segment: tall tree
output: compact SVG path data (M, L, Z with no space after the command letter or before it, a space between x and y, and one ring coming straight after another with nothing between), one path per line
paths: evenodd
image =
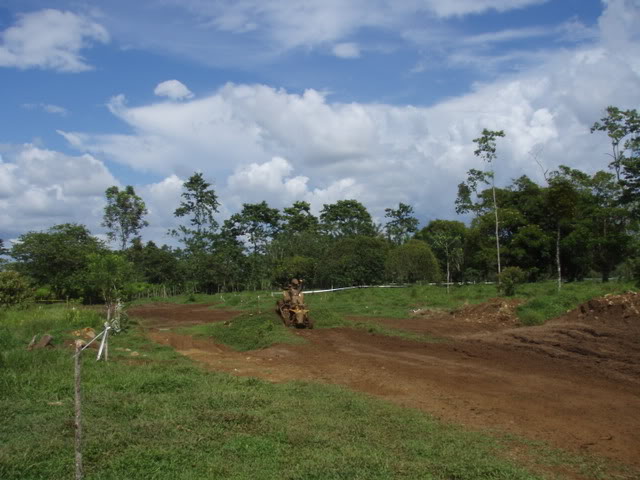
M270 208L264 200L263 202L255 204L244 204L241 212L233 215L226 221L223 229L225 233L243 241L250 247L249 252L250 274L248 279L255 287L259 285L266 288L268 276L265 256L269 244L280 230L281 215L278 209Z
M10 254L16 261L15 268L30 277L40 286L49 285L56 296L61 297L67 296L74 297L82 296L84 285L83 277L86 270L88 254L99 253L105 250L103 243L93 236L85 226L76 224L62 224L53 226L45 232L31 232L21 235L13 245Z
M385 210L385 217L390 219L385 226L385 230L390 241L396 245L400 245L404 243L409 239L411 235L417 231L418 224L418 220L413 216L414 212L413 207L400 202L397 209L387 208Z
M137 196L132 186L127 186L121 192L117 186L111 186L105 192L107 203L104 209L104 213L102 225L108 229L108 236L111 241L117 240L119 242L121 251L125 249L130 239L138 234L142 228L149 224L143 217L148 213L145 204L141 197Z
M462 222L445 220L433 220L415 236L417 238L425 240L430 246L443 265L446 273L447 293L449 292L449 285L451 282L451 276L452 270L460 270L462 261L464 240L465 241L466 227Z
M478 145L473 154L480 158L487 164L488 170L484 171L473 169L469 170L467 182L461 183L458 187L458 197L456 201L456 212L461 213L469 211L477 211L477 206L473 204L471 197L472 193L477 193L477 187L480 182L491 186L493 203L493 211L495 219L495 235L498 283L501 270L500 241L499 230L499 220L498 205L496 193L494 163L497 157L496 150L496 144L497 138L506 136L503 130L495 131L483 129L481 136L472 141Z
M379 284L384 280L385 270L385 261L389 246L388 242L383 238L367 236L347 236L335 240L318 266L318 276L321 283L327 286L346 286Z
M282 228L286 234L295 234L312 231L313 232L317 231L319 224L318 218L313 215L310 211L311 207L309 203L304 201L297 201L290 207L284 208L282 218L283 223Z
M175 285L181 282L178 260L175 253L170 247L166 246L158 247L153 241L149 241L146 245L138 238L133 240L132 245L126 252L126 258L134 264L136 272L142 275L144 281L153 284Z
M622 188L621 203L630 207L637 217L640 217L640 116L636 109L624 110L609 105L606 110L606 115L591 127L591 132L599 131L606 132L610 139L612 151L611 155L612 161L608 166L615 170L616 177Z
M340 200L333 204L324 204L323 208L320 213L320 218L324 231L329 235L335 238L354 236L359 235L370 236L374 236L376 232L371 216L364 205L353 199L347 200Z
M609 165L615 172L617 180L620 181L624 161L627 157L626 152L633 148L634 140L637 135L640 131L640 119L636 110L621 110L617 107L611 106L606 107L606 115L592 125L591 130L592 133L596 131L606 132L610 139L612 151L609 155L613 158Z
M0 270L2 270L3 265L6 261L3 257L2 259L3 256L8 254L9 252L5 247L2 239L0 239Z
M385 263L386 274L393 280L399 282L435 281L439 280L440 274L438 262L429 246L426 242L417 239L413 239L404 244L394 247L388 254Z
M250 246L252 254L264 253L265 249L268 244L278 232L280 228L281 215L278 209L269 207L265 200L260 203L254 204L243 204L242 212L232 215L225 223L226 229L232 231L236 237L244 237Z
M217 229L218 224L213 215L218 212L219 204L217 195L209 182L205 180L201 172L195 172L183 185L184 190L181 195L182 199L179 206L174 212L174 216L179 217L188 217L190 227L182 225L177 228L169 231L171 235L178 237L189 247L195 247L194 243L198 244L202 244L205 240L213 235Z
M555 254L557 278L557 288L560 292L562 285L561 238L563 228L567 228L569 223L572 221L576 213L578 204L578 194L573 184L568 179L555 171L549 178L549 186L547 190L546 201L550 219L555 225Z

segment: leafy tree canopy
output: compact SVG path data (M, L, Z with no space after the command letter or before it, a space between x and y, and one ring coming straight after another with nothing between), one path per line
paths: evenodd
M218 212L219 204L217 195L209 182L205 180L202 173L196 171L183 185L184 190L181 195L182 199L179 206L173 213L177 218L188 217L190 227L182 225L169 231L170 235L177 237L191 250L202 250L212 239L219 225L213 215Z
M121 251L125 249L130 238L137 235L143 227L148 226L148 222L144 220L144 216L148 213L144 201L135 192L133 186L127 186L124 190L120 191L116 185L108 188L105 192L107 203L104 209L104 213L102 225L108 229L108 236L110 240L119 242Z
M74 297L81 296L83 289L83 282L82 277L86 268L88 255L106 250L104 244L92 235L84 225L66 223L54 226L44 232L31 232L21 235L11 249L10 255L16 260L15 268L30 277L39 285L49 285L55 294L59 297L69 296Z
M394 248L389 253L385 263L386 275L394 281L402 283L406 282L427 281L432 282L440 279L440 271L438 263L427 243L420 240L415 239Z
M413 216L414 212L413 207L400 202L397 209L387 208L385 210L385 217L390 219L385 226L386 233L390 241L396 245L404 243L409 239L411 235L417 231L418 223L418 219Z
M356 200L351 199L349 200L340 200L333 204L324 204L323 208L320 213L320 217L323 229L326 233L335 238L354 236L374 236L376 232L371 216L364 205Z
M293 234L310 231L313 232L317 231L319 224L318 218L311 214L310 209L311 207L309 203L304 201L297 201L290 207L284 208L282 218L283 223L282 230L287 234Z

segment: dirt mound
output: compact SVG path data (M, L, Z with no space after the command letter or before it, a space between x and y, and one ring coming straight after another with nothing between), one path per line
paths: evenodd
M414 310L411 317L407 319L371 319L374 321L395 328L406 330L417 333L460 338L472 334L494 332L516 327L519 323L516 313L516 309L523 301L516 299L493 298L484 303L471 305L465 305L450 313L435 310L425 309Z
M534 351L540 354L564 361L576 363L582 368L597 374L616 378L625 382L640 383L640 295L631 292L623 295L611 295L591 300L562 316L548 322L544 326L512 329L501 332L494 337L476 338L480 341Z
M518 319L516 313L516 308L524 302L519 299L492 298L485 302L480 304L464 306L450 314L458 321L481 324L501 328L518 325Z
M578 322L596 325L606 328L625 331L629 334L636 334L640 333L640 294L633 292L629 292L621 295L607 295L601 298L592 299L566 315L554 320L549 323L555 323Z

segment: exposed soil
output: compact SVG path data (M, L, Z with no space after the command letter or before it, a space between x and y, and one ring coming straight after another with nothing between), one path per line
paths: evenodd
M214 310L208 307L165 304L133 309L129 313L142 318L151 338L215 369L239 375L261 377L272 381L307 380L338 384L384 398L402 405L419 408L445 420L472 427L513 433L575 452L591 453L640 468L640 296L632 293L595 300L541 327L517 327L514 311L517 304L498 299L479 305L464 308L453 314L419 312L410 319L368 319L394 327L444 338L440 343L422 343L345 328L294 331L308 342L302 345L279 345L262 350L240 353L207 339L197 339L176 333L170 328L198 323L230 320L237 312Z
M204 304L195 304L193 305L183 304L155 303L147 305L135 307L128 310L128 314L133 317L144 319L144 326L148 328L153 328L157 329L168 328L179 326L183 327L193 325L231 320L241 312L230 310L214 309L215 306Z

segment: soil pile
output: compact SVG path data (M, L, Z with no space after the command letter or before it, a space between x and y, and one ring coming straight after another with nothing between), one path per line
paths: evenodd
M450 313L435 310L425 309L414 310L411 317L406 319L370 319L390 327L422 334L460 338L473 334L499 331L519 326L516 310L523 300L517 299L493 298L481 304L465 305ZM354 321L360 317L352 317Z
M519 323L516 313L516 308L524 301L517 299L491 298L486 302L480 304L465 306L451 313L451 314L457 322L462 322L482 325L488 328L502 329L509 327L517 326Z
M477 340L530 350L551 357L571 362L579 362L581 367L603 375L615 377L621 380L640 383L640 296L636 293L631 292L621 295L611 295L591 300L563 316L548 322L543 326L512 329L501 332L494 337L477 338Z
M202 304L187 305L166 303L156 303L152 304L134 307L128 310L129 316L145 319L144 323L144 327L149 328L168 328L218 322L228 321L239 315L241 312L230 310L217 310L212 308L212 305Z

